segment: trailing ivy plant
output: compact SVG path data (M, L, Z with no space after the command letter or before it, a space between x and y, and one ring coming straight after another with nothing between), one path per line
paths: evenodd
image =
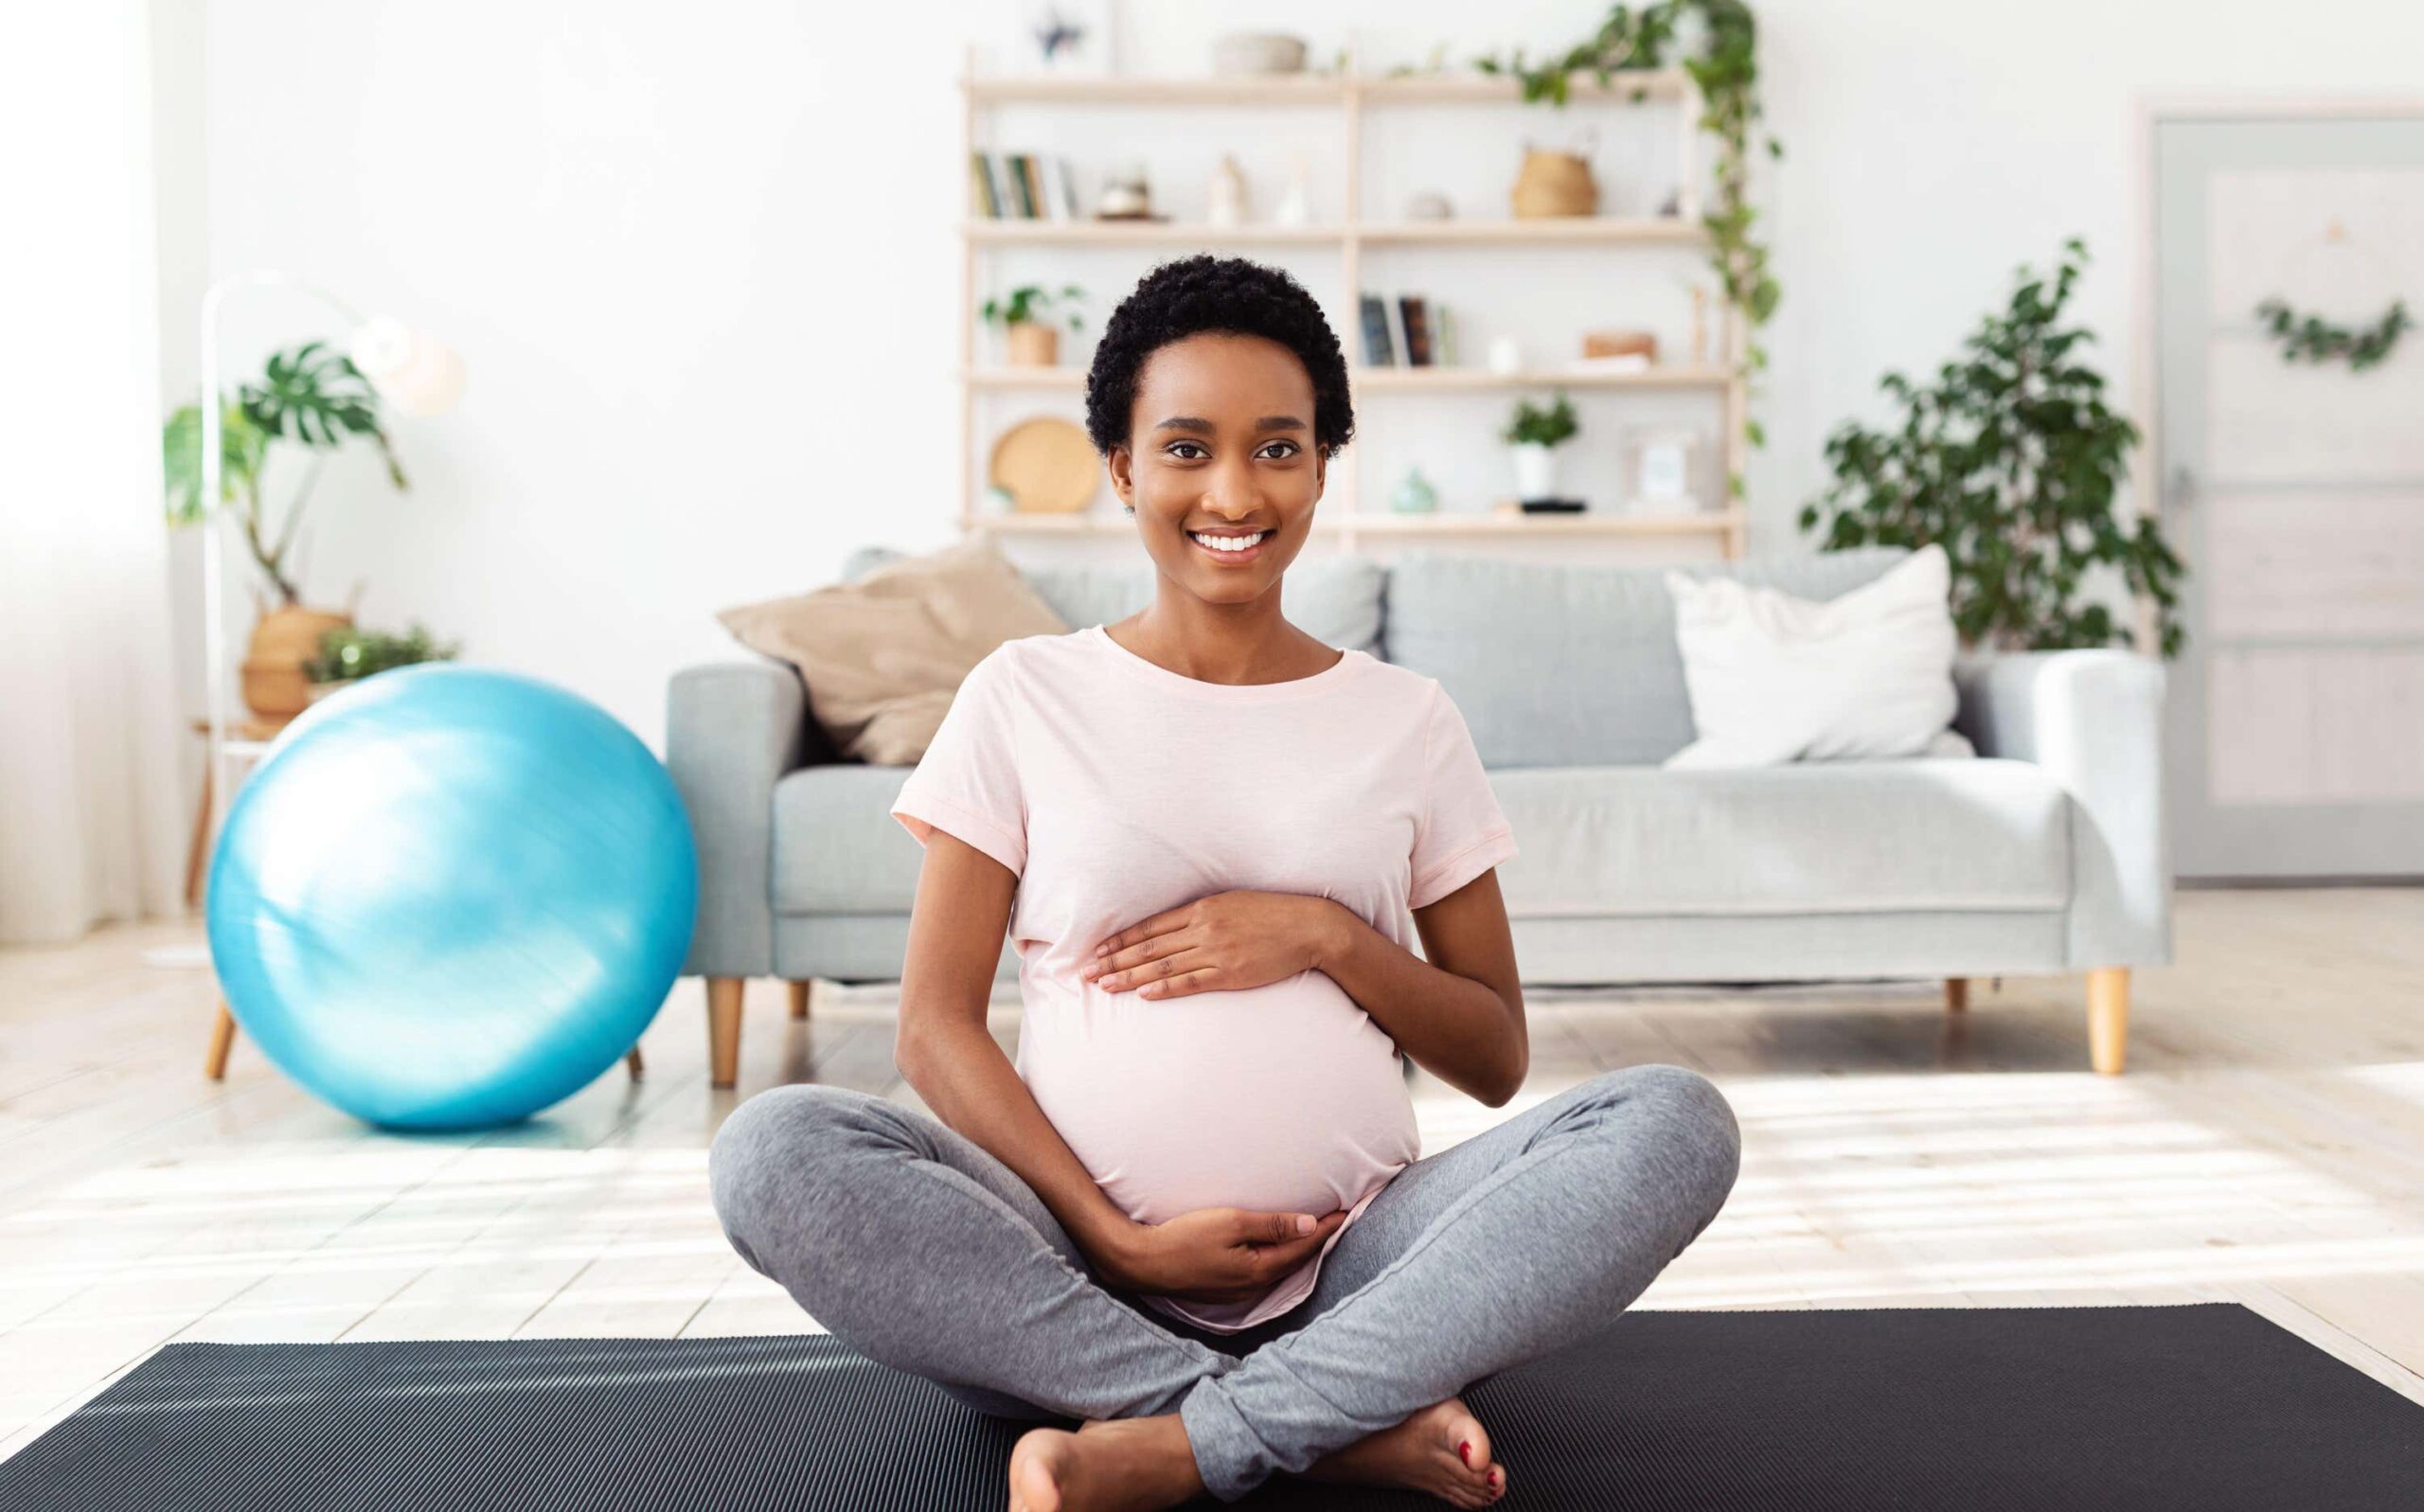
M2020 268L2007 310L1989 313L1929 385L1888 372L1880 387L1904 407L1899 422L1876 430L1846 421L1825 443L1833 483L1799 515L1804 531L1823 529L1823 548L1942 543L1952 566L1952 614L1964 644L2012 649L2134 644L2134 635L2104 604L2080 599L2084 579L2093 569L2115 570L2130 591L2154 602L2161 654L2175 656L2184 637L2176 614L2182 565L2150 516L2124 523L2113 511L2138 430L2106 404L2104 379L2078 357L2094 333L2063 323L2064 308L2088 257L2082 241L2073 238L2051 278Z
M2377 365L2388 357L2412 321L2402 300L2395 300L2381 318L2371 326L2354 329L2334 325L2314 314L2300 316L2284 302L2276 298L2260 302L2255 312L2272 337L2282 343L2285 362L2316 364L2344 359L2352 370L2361 371Z
M1759 94L1756 17L1744 0L1655 0L1640 7L1613 4L1594 37L1535 66L1525 66L1522 48L1504 61L1494 54L1473 60L1478 70L1518 78L1524 100L1566 104L1572 75L1588 72L1605 88L1620 71L1657 69L1676 60L1696 84L1703 104L1697 127L1716 137L1714 202L1702 217L1724 298L1743 317L1747 334L1744 365L1751 372L1765 368L1768 357L1756 335L1777 307L1781 289L1771 272L1769 248L1753 234L1757 213L1749 201L1749 179L1754 142L1772 158L1782 158L1782 144L1759 126L1764 114ZM1674 55L1688 19L1700 21L1697 50L1677 60ZM1765 444L1759 425L1746 421L1746 436L1754 446ZM1743 482L1737 476L1729 487L1738 496Z

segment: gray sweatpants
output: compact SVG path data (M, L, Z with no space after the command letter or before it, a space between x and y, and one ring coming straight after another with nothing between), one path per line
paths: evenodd
M1293 1472L1488 1376L1603 1331L1717 1215L1738 1174L1739 1131L1728 1103L1705 1077L1678 1066L1646 1065L1603 1074L1400 1172L1340 1236L1305 1304L1251 1330L1227 1335L1191 1329L1103 1285L1042 1201L1001 1161L933 1118L865 1094L821 1086L786 1086L748 1099L721 1128L710 1153L712 1196L724 1232L747 1264L778 1282L824 1328L875 1360L929 1379L983 1412L1021 1417L1110 1418L1179 1412L1204 1485L1221 1501L1236 1501L1274 1471Z

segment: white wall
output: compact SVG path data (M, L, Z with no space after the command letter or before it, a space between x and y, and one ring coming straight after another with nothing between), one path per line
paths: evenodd
M928 7L935 31L906 36L872 8L773 4L229 3L213 6L209 32L210 250L216 271L272 265L310 277L365 311L392 311L446 335L466 356L471 383L454 413L394 427L414 488L395 497L364 454L320 482L308 588L336 602L364 581L363 617L383 626L420 616L480 660L547 676L597 699L653 741L671 668L728 651L715 607L830 580L849 546L873 538L939 543L951 462L959 121L947 8ZM303 300L272 295L230 316L234 372L267 347L328 326Z
M209 265L286 267L450 335L471 363L471 392L456 414L398 427L415 489L387 498L365 461L325 481L311 585L326 600L365 579L364 616L383 625L421 616L487 661L542 673L597 698L653 740L669 669L726 650L715 607L829 581L857 543L939 544L954 512L959 107L961 39L997 27L1002 9L975 0L902 9L773 3L504 5L451 0L217 0L206 27ZM1772 440L1753 467L1754 549L1787 549L1827 432L1848 413L1877 414L1874 381L1888 366L1928 370L2004 290L2011 267L2084 234L2098 263L2079 300L2119 394L2130 397L2137 109L2148 95L2378 95L2423 86L2424 9L2380 0L2313 0L2290 15L2253 0L2042 0L2031 6L1917 5L1906 0L1773 0L1761 8L1770 116L1790 154L1764 192L1785 303L1769 337L1775 366L1760 407ZM1587 33L1605 8L1586 0L1471 7L1447 0L1364 6L1299 3L1122 9L1122 66L1140 72L1196 71L1214 29L1275 26L1385 62L1527 44L1536 54ZM264 301L237 323L242 359L314 327L310 307ZM1441 174L1506 173L1496 152Z

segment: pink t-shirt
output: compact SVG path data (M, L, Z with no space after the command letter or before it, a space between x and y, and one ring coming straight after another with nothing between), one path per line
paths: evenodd
M1166 909L1231 889L1334 898L1390 939L1419 952L1410 910L1430 905L1518 852L1459 711L1435 680L1352 649L1324 672L1287 682L1236 686L1188 678L1133 653L1097 626L1005 642L973 667L890 811L923 844L941 827L1019 874L1008 934L1020 959L1024 1022L1016 1066L1044 1112L1114 1203L1142 1223L1209 1206L1355 1216L1420 1149L1396 1044L1328 975L1310 969L1253 989L1203 991L1158 1001L1078 978L1098 941ZM1150 1304L1209 1329L1239 1330L1288 1310L1311 1291L1319 1254L1256 1300L1223 1305L1151 1295Z

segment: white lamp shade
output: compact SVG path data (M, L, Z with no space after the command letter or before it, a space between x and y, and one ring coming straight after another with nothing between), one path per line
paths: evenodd
M443 343L391 317L381 316L365 321L352 335L348 355L383 399L406 415L424 418L443 412L458 401L468 379L461 356Z

